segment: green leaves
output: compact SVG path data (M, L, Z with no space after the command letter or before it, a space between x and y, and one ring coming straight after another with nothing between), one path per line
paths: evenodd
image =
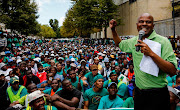
M116 14L117 6L111 1L113 0L70 0L74 3L73 4L72 8L68 10L65 20L63 24L63 28L60 30L63 31L63 34L61 35L66 36L66 31L67 33L71 32L72 33L67 35L69 35L90 37L90 33L97 32L98 29L100 31L103 27L107 27L110 20L116 16Z
M3 17L0 18L0 22L5 23L7 28L10 28L11 30L15 30L21 33L22 34L28 35L34 33L32 34L37 34L39 30L37 27L39 27L37 22L36 19L38 18L37 11L37 5L34 1L30 2L32 0L2 0L2 3L0 3L0 13L1 13Z

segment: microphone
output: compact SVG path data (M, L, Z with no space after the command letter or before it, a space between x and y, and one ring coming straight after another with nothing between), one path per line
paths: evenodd
M143 29L139 31L139 36L138 40L142 40L142 38L145 34L145 31ZM136 46L136 51L138 52L140 50L140 46ZM136 43L139 44L139 42Z

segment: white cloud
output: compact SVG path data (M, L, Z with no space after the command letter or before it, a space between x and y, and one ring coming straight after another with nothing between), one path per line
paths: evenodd
M39 12L40 11L42 11L42 8L44 4L47 4L51 2L58 3L63 3L70 2L70 0L35 0L38 5Z
M59 26L62 26L65 19L65 17L61 17L59 20Z

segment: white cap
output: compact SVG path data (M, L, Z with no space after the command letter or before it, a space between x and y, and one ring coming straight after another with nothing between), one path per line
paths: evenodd
M70 66L72 67L76 67L76 64L75 63L71 63Z
M5 55L5 52L1 52L1 55Z
M6 64L2 62L1 64L0 62L0 70L3 66L7 65Z
M36 90L38 91L35 91L29 94L28 97L29 101L27 102L29 103L39 98L44 96L43 92L42 94L40 90Z
M71 58L71 61L75 61L75 59L73 58Z
M51 54L51 56L54 56L54 54Z

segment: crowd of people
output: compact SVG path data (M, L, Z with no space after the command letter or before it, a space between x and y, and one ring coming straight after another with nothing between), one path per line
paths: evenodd
M72 41L59 41L55 40L43 42L40 40L31 40L30 38L29 42L25 42L23 46L13 46L12 50L6 46L5 50L1 52L0 67L0 86L1 84L0 93L1 98L0 103L3 109L15 107L20 104L30 110L29 108L38 106L42 105L46 108L53 104L52 110L61 109L66 109L68 110L77 108L92 109L126 108L134 108L133 92L135 85L135 77L134 72L133 59L132 54L125 53L120 51L120 49L115 47L113 43L105 44L100 43L98 44L89 44L85 41L74 40ZM171 86L175 87L179 87L178 81L173 77L167 76L168 81ZM37 105L36 99L31 101L32 97L35 97L43 103ZM39 96L43 97L41 100Z

